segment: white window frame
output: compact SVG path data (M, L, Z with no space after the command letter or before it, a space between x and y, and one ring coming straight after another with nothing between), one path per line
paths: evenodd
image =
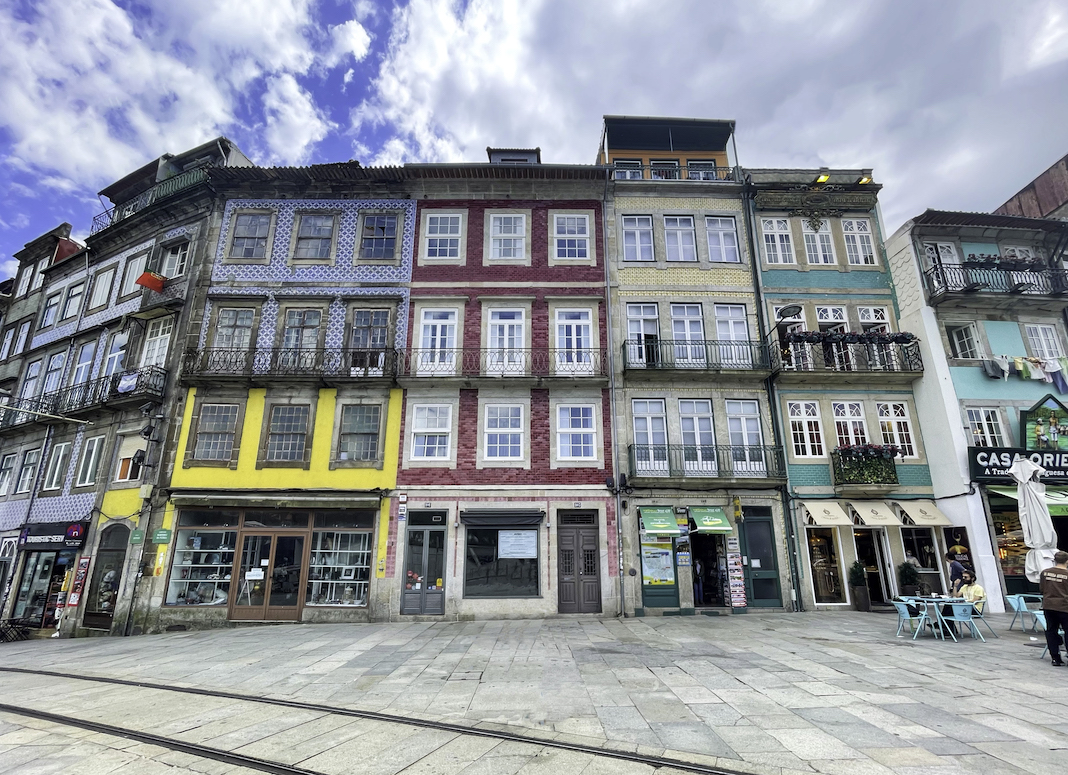
M523 404L487 403L484 407L484 425L482 457L486 463L494 463L500 461L519 461L525 459L526 446L524 408ZM505 436L518 437L518 453L514 455L490 455L491 445L490 436L498 436L497 450L501 448L500 437ZM506 419L510 423L518 420L518 425L499 426L501 419L500 410L508 410L509 415ZM494 411L498 415L495 420L499 424L491 428L491 415ZM510 448L515 446L510 439L505 446ZM518 409L518 417L514 416L514 411Z
M105 436L101 435L90 438L86 440L77 474L75 486L80 487L95 485L102 450L104 446Z
M651 354L654 358L652 365L658 365L663 354L660 342L659 311L657 304L636 302L626 304L628 349L627 358L629 366L648 366ZM651 321L655 333L645 330Z
M635 451L635 464L639 472L646 475L669 475L669 441L665 399L632 399L631 406L632 422ZM648 454L639 453L639 448L646 448ZM657 441L657 436L662 436L662 441ZM645 441L638 441L641 436Z
M790 219L782 217L766 217L761 219L761 231L763 236L765 257L765 262L770 265L797 265L796 257L793 249Z
M822 428L819 401L787 401L787 412L790 424L791 447L794 458L821 458L826 456Z
M43 395L55 392L60 389L64 369L66 364L66 351L51 354L48 358L44 373L44 378L41 393Z
M974 360L983 358L983 351L979 344L977 328L974 323L963 323L959 324L947 323L946 328L947 339L950 345L949 354L951 358ZM963 343L958 335L962 331L965 337ZM960 354L965 352L969 354Z
M161 269L160 274L169 279L173 278L180 277L184 274L188 264L188 260L189 242L183 241L165 247L163 256L160 263Z
M802 224L803 237L806 255L806 262L810 265L833 265L837 264L830 227L830 221L823 220L818 231L812 229L808 221L803 219Z
M528 372L526 341L526 310L522 308L489 308L487 317L486 366L487 372L494 375L509 374L519 376ZM517 316L509 319L500 318L501 314Z
M663 219L665 236L666 260L670 262L682 262L690 263L698 261L694 217L689 215L665 215Z
M42 309L39 329L43 329L55 324L59 317L59 313L63 298L63 292L57 292L46 296Z
M169 346L174 326L174 316L165 316L150 320L146 330L145 341L142 349L141 368L153 366L165 366L169 350Z
M34 273L34 264L26 264L21 268L16 289L15 298L19 298L28 294L30 290L30 284L33 279Z
M994 447L1005 447L1005 436L1001 422L1000 411L995 407L965 407L965 414L966 427L971 431L971 446Z
M0 346L0 361L6 360L9 357L14 339L15 332L15 328L13 327L7 329L3 336L3 342Z
M816 319L817 325L821 324L840 325L848 325L848 314L845 306L816 306Z
M453 406L449 404L414 404L412 408L412 431L410 457L411 461L451 461L453 456L452 445L452 420ZM429 437L443 438L444 443L438 442L432 446L436 450L444 447L445 455L425 454L431 447L426 444ZM434 410L434 425L429 425L430 409ZM423 440L420 445L420 436Z
M420 375L432 374L451 375L455 374L458 366L458 341L460 329L460 312L457 308L427 307L420 310L419 323L419 348L417 354L416 373ZM438 319L432 319L427 316L443 314L449 316ZM433 327L433 333L427 330L428 325Z
M847 252L848 264L855 266L877 266L878 262L876 257L874 235L871 225L871 220L867 218L855 218L853 219L842 219L841 224Z
M15 477L15 469L18 457L17 453L9 453L0 458L0 497L5 496L9 493Z
M464 243L464 214L460 212L444 211L427 212L424 217L423 256L428 261L462 262L465 258ZM452 219L456 219L454 224Z
M726 216L710 216L705 216L706 238L708 243L709 257L710 262L716 263L741 264L740 248L737 231L737 224L734 217ZM729 221L729 227L725 226Z
M527 223L525 214L511 213L496 213L490 215L491 238L491 259L495 261L525 261L527 256L526 245ZM506 219L510 221L509 230L504 231Z
M589 215L576 213L555 213L553 217L553 243L552 254L554 261L589 263L594 255L591 248L590 221ZM573 252L577 255L566 255Z
M907 403L903 401L877 402L877 413L879 417L880 430L883 445L895 445L901 450L903 458L918 458L918 454L915 435L911 426L910 415Z
M960 255L955 244L950 242L929 241L922 244L926 261L928 267L945 266L956 266L960 264Z
M14 348L11 354L14 355L22 353L26 345L31 324L31 321L25 321L20 325Z
M54 445L51 451L44 481L41 487L41 491L58 490L62 487L69 462L71 447L71 442L63 442Z
M655 262L655 254L653 232L653 217L648 215L623 215L622 220L622 237L623 261Z
M888 308L884 306L858 306L857 309L858 320L864 330L873 330L881 328L884 332L889 332L891 328L890 324L891 322Z
M595 373L595 363L600 364L600 353L594 342L595 320L594 310L590 308L569 308L556 308L554 315L555 323L555 356L554 363L557 374L572 374L589 375ZM564 320L561 316L577 314L585 315L585 319ZM585 337L580 330L576 336L576 329L586 328Z
M711 399L679 399L678 403L681 435L679 439L683 446L683 466L687 475L698 476L715 476L718 472L717 448L715 434L715 423ZM708 428L700 427L706 419ZM686 435L692 435L692 439L688 440Z
M1064 355L1057 326L1045 324L1024 324L1031 356L1039 358L1058 358Z
M88 309L94 309L105 306L109 300L116 272L116 267L111 267L98 273L94 279Z
M32 489L40 462L41 448L27 450L23 453L16 486L14 493L19 494L29 493ZM27 459L32 455L32 462L27 462Z
M594 404L569 403L557 405L555 415L556 445L557 459L561 461L580 461L585 462L597 460L598 456L597 451L598 438L597 427L597 410ZM590 446L591 454L583 455L563 454L564 447L563 442L565 436L569 437L576 436L591 436ZM585 411L589 411L590 423L589 427L570 425L574 418L570 415L573 409L581 409L584 415L579 417L580 423L585 420ZM564 425L564 411L568 413L568 426ZM574 450L575 446L569 439L568 451ZM587 446L581 442L580 447Z
M145 271L148 255L147 251L131 258L126 263L122 284L120 289L119 298L124 297L139 292L142 288L135 283L139 279Z
M832 405L832 414L834 419L836 443L838 447L870 443L865 415L863 402L855 401L834 401Z
M44 271L49 265L51 261L51 256L41 259L37 262L34 268L34 275L30 290L33 291L42 287L45 280Z

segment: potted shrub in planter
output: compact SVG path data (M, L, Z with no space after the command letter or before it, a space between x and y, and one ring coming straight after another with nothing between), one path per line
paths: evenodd
M902 595L907 596L914 596L918 593L919 585L919 574L917 568L911 563L906 561L897 566L898 578Z
M860 561L855 561L850 567L848 571L848 580L851 591L854 609L858 611L870 611L870 596L866 583L867 579L867 575L865 567Z

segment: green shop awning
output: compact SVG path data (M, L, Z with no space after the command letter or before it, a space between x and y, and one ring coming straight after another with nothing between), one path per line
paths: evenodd
M677 522L673 508L668 506L653 506L651 507L639 507L639 511L642 529L647 532L662 535L681 535L681 530Z
M734 531L722 508L716 507L690 507L690 514L695 524L697 533L718 533L729 534Z

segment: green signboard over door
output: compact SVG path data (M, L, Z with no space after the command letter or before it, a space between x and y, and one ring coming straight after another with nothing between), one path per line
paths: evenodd
M647 507L639 507L642 529L647 532L662 535L668 535L677 536L682 534L678 524L672 507L657 506Z
M733 529L722 508L716 507L690 507L690 514L695 524L697 533L714 533L731 534Z
M130 545L138 545L143 544L145 532L141 529L136 529L131 532L130 541Z
M158 544L170 544L172 533L170 529L161 529L154 530L152 537L152 542Z

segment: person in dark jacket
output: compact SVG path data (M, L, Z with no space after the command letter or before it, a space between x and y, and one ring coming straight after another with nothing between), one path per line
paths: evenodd
M1046 639L1053 666L1061 666L1065 664L1061 657L1060 650L1061 638L1058 631L1062 628L1068 635L1068 552L1058 551L1054 556L1055 566L1041 571L1039 581L1040 591L1043 596L1042 606L1046 622Z
M949 564L950 576L950 593L956 595L962 582L965 566L956 559L956 555L952 552L947 552L945 558Z

